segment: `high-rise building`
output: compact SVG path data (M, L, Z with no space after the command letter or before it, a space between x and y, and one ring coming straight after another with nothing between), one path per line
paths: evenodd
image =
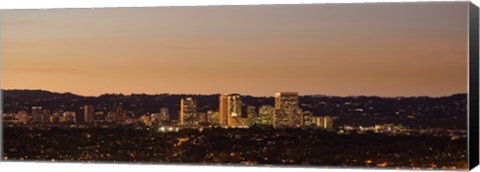
M254 119L254 123L258 125L263 125L272 126L273 124L273 117L275 110L273 106L264 105L259 107L259 112L258 117Z
M93 122L94 118L94 109L92 105L85 105L84 108L84 122L87 123Z
M231 94L229 95L222 95L220 96L219 113L219 122L221 126L226 126L235 127L241 125L242 125L240 119L242 116L242 105L241 96L238 94Z
M299 107L298 94L299 93L293 92L282 92L280 93L276 93L275 96L275 111L274 115L273 126L277 128L290 127L301 127L303 124L303 116Z
M41 123L43 123L43 118L42 107L38 106L34 106L36 107L32 107L32 123L36 124Z
M198 125L198 120L196 119L197 113L196 101L192 98L190 97L186 97L188 98L183 98L181 99L180 108L180 125L191 126Z
M218 120L218 124L221 126L226 126L228 124L228 120L227 116L228 112L227 108L228 106L228 96L226 95L220 95L219 100L219 109Z
M233 95L229 95L227 99L227 112L228 126L236 127L240 125L241 125L241 123L240 119L242 116L242 103L240 95L236 94L231 94Z

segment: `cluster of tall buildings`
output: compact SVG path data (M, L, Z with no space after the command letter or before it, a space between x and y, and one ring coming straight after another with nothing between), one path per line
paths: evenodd
M299 97L297 92L281 92L275 94L275 102L274 106L268 105L264 105L259 107L249 106L242 102L241 94L220 95L219 100L219 110L217 115L211 111L206 113L200 112L198 114L196 101L191 97L183 98L180 103L180 125L187 126L193 126L197 125L201 122L206 122L212 124L216 124L223 127L247 127L253 125L269 125L278 128L296 127L309 126L314 126L322 128L333 128L333 119L328 116L323 116L321 117L310 115L303 116L305 114L299 106Z
M114 111L109 111L108 113L100 112L95 112L94 105L84 105L82 109L83 109L83 116L80 111L80 115L76 112L72 111L68 111L56 112L52 113L51 111L40 106L33 106L31 109L31 116L29 116L27 111L23 110L17 112L16 117L17 123L22 124L55 124L64 123L68 124L83 123L89 123L101 121L112 122L124 121L126 118L127 112L119 107Z
M136 119L128 117L128 112L122 108L118 108L112 111L95 111L94 105L84 105L82 109L83 114L79 115L75 112L71 111L57 112L53 114L48 110L38 106L32 107L31 120L26 111L19 111L16 116L18 123L25 124L29 123L34 124L48 124L65 123L69 124L78 123L85 123L106 122L115 123L115 122L128 123L132 120L140 121L150 126L153 124L168 125L178 125L186 127L190 127L210 125L225 127L247 127L257 125L272 126L276 128L287 128L308 126L324 128L333 128L333 121L331 117L325 116L314 116L311 112L303 111L299 106L299 95L295 92L281 92L274 95L274 105L270 105L252 106L242 101L242 96L238 94L220 95L219 100L218 111L210 110L203 112L198 112L197 101L192 97L185 97L180 100L179 116L178 121L170 119L170 113L168 107L161 107L159 113L153 113L150 115L145 114Z
M26 124L30 123L35 124L43 124L64 123L76 123L77 119L77 114L74 112L70 111L66 111L60 114L58 113L50 113L50 111L46 109L44 109L40 106L33 106L31 114L33 115L29 119L28 112L23 110L18 112L17 112L16 116L18 123L22 124Z

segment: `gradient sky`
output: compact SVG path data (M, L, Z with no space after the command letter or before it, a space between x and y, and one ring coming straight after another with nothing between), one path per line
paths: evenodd
M1 48L2 68L1 73L3 89L40 89L58 92L70 92L82 95L98 95L106 93L193 93L200 94L223 93L237 93L262 96L271 96L278 91L296 91L303 95L310 94L319 94L345 96L350 95L403 96L443 96L467 91L467 2L447 3L416 3L288 5L236 6L132 8L88 9L22 10L1 11Z

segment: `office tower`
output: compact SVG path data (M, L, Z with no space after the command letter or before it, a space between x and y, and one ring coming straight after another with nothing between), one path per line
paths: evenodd
M170 117L169 116L169 109L167 108L161 108L160 111L160 121L167 122L165 121L169 121Z
M227 107L228 105L228 96L226 95L220 95L219 100L219 107L218 122L220 126L226 126L228 123L227 113L228 113Z
M27 124L29 120L28 114L27 111L20 110L22 111L18 111L16 115L16 116L18 123L23 124Z
M42 117L43 119L42 111L42 107L38 106L34 106L36 107L32 107L32 123L36 124L41 123L42 123Z
M298 93L294 92L282 92L280 93L276 93L275 96L275 109L273 126L277 128L290 127L301 127L303 124L303 119L301 111L300 107L299 109Z
M196 125L198 124L198 120L196 118L197 111L196 108L196 102L193 98L189 97L185 98L183 98L181 99L180 108L180 125L191 126Z
M242 105L241 96L238 94L231 94L229 95L222 95L220 96L219 107L219 124L222 126L228 126L235 127L241 125L241 123L240 119L242 116Z
M66 124L67 123L75 123L77 122L76 118L77 120L77 116L75 112L69 111L65 111L63 114L63 116Z
M84 108L84 122L87 123L93 122L94 118L94 110L92 105L85 105Z
M242 102L240 96L241 95L235 94L231 94L233 95L229 95L227 99L227 112L228 126L236 127L237 126L241 125L240 119L242 116Z

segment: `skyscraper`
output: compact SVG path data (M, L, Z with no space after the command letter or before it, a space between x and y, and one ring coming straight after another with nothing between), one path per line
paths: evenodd
M188 98L183 98L181 99L180 108L180 125L192 126L198 124L198 121L196 117L197 113L196 101L192 98L190 97L186 97Z
M220 106L219 104L220 110L220 125L224 125L223 126L227 125L232 127L236 127L242 124L240 120L242 116L242 105L241 96L238 94L232 94L228 95L221 95L220 98Z
M294 92L283 92L279 93L275 93L275 111L274 115L273 126L277 128L288 127L301 127L303 124L303 119L301 111L300 107L299 109L298 93Z
M228 104L227 102L228 96L226 95L220 95L219 100L219 109L218 122L220 126L226 126L228 122L228 120L227 116L228 112L227 108Z
M93 122L94 118L94 109L92 105L85 105L84 108L84 122L86 123Z

